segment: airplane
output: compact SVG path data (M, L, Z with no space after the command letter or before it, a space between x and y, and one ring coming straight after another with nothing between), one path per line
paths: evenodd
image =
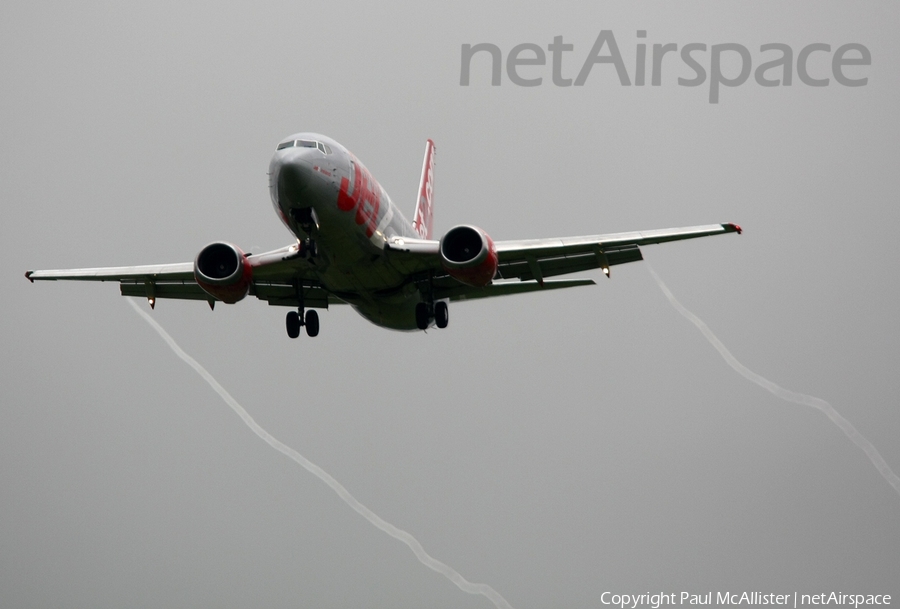
M291 245L261 254L246 253L229 242L212 242L201 249L193 262L138 266L26 271L28 280L119 281L122 296L146 297L152 309L160 298L203 300L213 309L217 301L232 305L250 294L270 305L292 307L286 318L286 333L292 338L298 337L303 326L310 337L319 335L318 309L328 309L330 305L348 304L370 322L389 329L414 331L448 327L450 302L590 285L596 285L592 279L549 279L562 275L600 268L608 278L611 266L643 260L640 246L742 231L735 223L575 237L493 241L486 231L472 225L456 225L436 241L433 236L435 144L427 139L413 222L408 221L368 170L346 147L323 135L303 131L280 140L268 171L270 196L277 214L296 239Z

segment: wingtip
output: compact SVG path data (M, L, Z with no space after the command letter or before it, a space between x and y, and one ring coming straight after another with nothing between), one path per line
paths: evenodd
M739 235L742 234L742 228L738 225L734 223L727 223L725 224L721 225L729 231L727 232L737 232Z
M34 281L32 278L32 274L35 272L31 270L27 271L26 270L25 276L32 284Z

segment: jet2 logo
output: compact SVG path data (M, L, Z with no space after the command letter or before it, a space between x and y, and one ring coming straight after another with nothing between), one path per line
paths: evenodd
M377 221L381 200L381 187L366 168L353 156L351 162L354 171L352 192L350 192L350 182L347 177L341 177L337 205L340 210L349 212L356 209L356 215L355 220L357 225L366 225L366 237L372 237L377 227Z

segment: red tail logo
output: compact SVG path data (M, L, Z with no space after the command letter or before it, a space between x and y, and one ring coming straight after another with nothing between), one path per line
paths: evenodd
M417 204L413 224L413 228L421 239L432 239L433 217L433 191L435 148L433 141L429 139L426 143L426 148L419 188Z

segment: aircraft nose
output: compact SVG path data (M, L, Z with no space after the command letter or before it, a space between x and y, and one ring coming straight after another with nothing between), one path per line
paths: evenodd
M277 183L279 199L295 203L299 202L303 199L305 191L310 188L314 180L314 173L311 165L297 155L292 155L292 157L284 159L278 168Z

